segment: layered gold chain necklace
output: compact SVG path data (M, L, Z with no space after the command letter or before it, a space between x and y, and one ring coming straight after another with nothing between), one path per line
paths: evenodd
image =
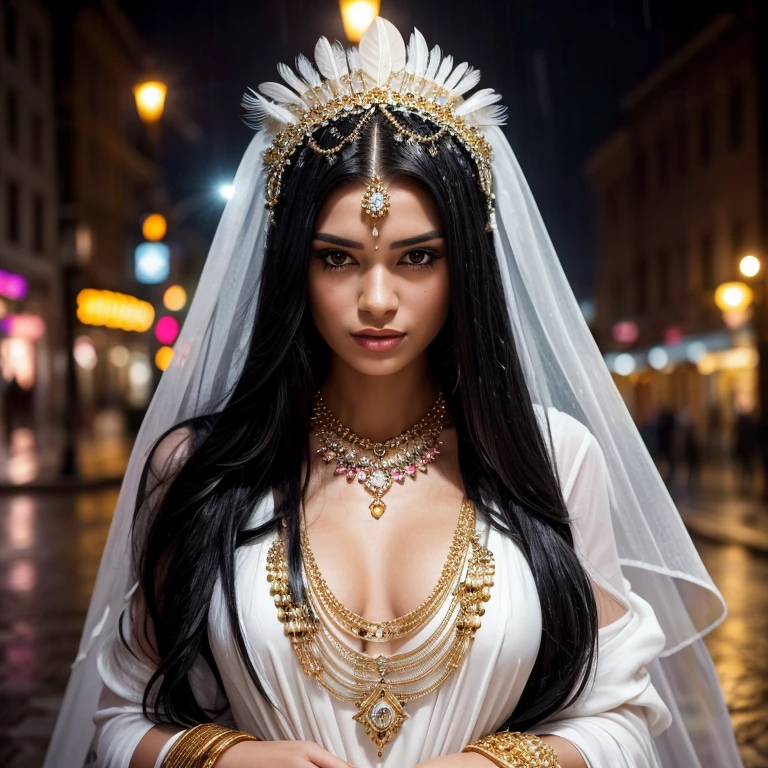
M439 437L445 425L446 413L446 403L442 392L438 390L438 396L432 407L417 424L393 438L382 442L375 442L356 434L335 417L325 404L320 393L316 394L311 421L320 446L317 451L326 463L336 462L335 474L346 476L348 483L357 480L374 498L369 507L372 517L379 519L387 508L382 498L396 481L402 485L409 477L414 480L419 472L426 472L428 464L436 460L442 444Z
M460 666L468 653L485 612L483 604L490 599L495 568L493 554L480 544L475 528L475 511L472 502L464 501L454 538L438 584L424 603L409 614L388 622L371 622L345 608L330 591L318 568L302 522L301 547L307 582L306 601L296 602L289 586L287 557L284 539L280 534L270 547L267 563L268 578L280 621L304 672L339 700L354 702L358 710L354 717L377 746L380 758L384 747L396 734L408 715L404 708L407 703L434 691ZM380 655L373 657L355 650L339 640L318 617L321 613L345 633L375 643L408 637L425 627L435 616L449 593L452 597L445 615L436 629L413 650L389 656Z

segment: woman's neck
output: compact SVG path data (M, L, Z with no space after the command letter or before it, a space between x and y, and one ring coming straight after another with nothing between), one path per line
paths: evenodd
M410 428L424 416L437 398L437 387L425 361L424 364L414 364L393 375L373 376L362 374L340 362L332 365L330 373L321 390L326 405L344 425L362 437L377 441L384 441Z

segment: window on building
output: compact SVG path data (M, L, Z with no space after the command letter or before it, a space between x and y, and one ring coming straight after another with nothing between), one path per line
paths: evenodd
M699 125L699 149L700 161L702 165L708 165L711 159L712 153L712 112L711 107L706 106L701 109Z
M671 262L667 251L661 250L658 254L658 300L660 306L665 307L669 305L670 301L671 275Z
M636 196L638 200L644 200L647 192L647 160L645 152L639 150L635 156L634 165L635 187Z
M660 189L667 189L669 181L669 145L666 138L659 138L656 145L657 165L658 181Z
M6 237L9 242L16 244L20 243L20 235L21 227L20 223L21 211L20 188L18 183L12 181L7 183L6 196Z
M644 256L638 256L635 266L636 311L638 315L644 315L648 308L648 272L646 260Z
M675 133L677 168L680 176L684 176L687 171L688 161L688 132L687 125L683 119L678 122Z
M700 248L700 258L701 286L703 290L711 290L715 287L714 260L714 245L712 236L709 232L701 235Z
M16 151L19 147L19 100L17 94L13 91L6 92L6 106L5 123L6 143L8 147Z
M18 16L15 8L11 4L6 4L4 11L4 44L6 56L11 59L16 59L18 52Z
M39 114L33 114L31 117L30 142L31 161L38 167L42 167L44 163L43 156L43 144L44 140L43 119Z
M729 97L729 137L730 145L733 150L737 150L741 148L742 144L743 122L743 91L741 86L735 86L731 91Z
M733 221L731 228L731 245L732 253L735 258L739 258L742 254L742 250L744 246L744 226L743 221L737 219Z
M687 243L683 242L679 244L677 251L677 267L675 271L676 277L676 293L680 301L684 302L687 298L689 287L689 275L688 252Z
M38 194L33 197L33 206L32 215L33 221L32 244L33 250L38 253L43 253L45 249L45 201L42 195Z

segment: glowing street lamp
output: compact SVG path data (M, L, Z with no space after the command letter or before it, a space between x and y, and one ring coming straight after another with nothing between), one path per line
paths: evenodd
M760 270L761 266L760 260L755 256L750 254L743 257L739 264L739 269L742 275L749 278L756 276Z
M351 43L357 44L380 11L380 0L340 0L340 8L345 34Z
M735 330L743 326L749 319L749 309L754 299L754 294L752 290L747 284L740 282L727 282L722 284L716 289L714 298L717 306L722 312L724 322L731 330Z
M135 99L138 113L141 120L147 124L153 124L158 122L161 118L163 113L167 91L167 85L159 80L147 80L136 85L133 89Z

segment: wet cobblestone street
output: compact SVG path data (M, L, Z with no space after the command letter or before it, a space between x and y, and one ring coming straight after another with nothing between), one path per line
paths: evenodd
M4 768L40 768L77 645L117 494L116 489L74 494L0 495L0 765ZM698 514L698 521L708 532L707 538L695 538L703 559L730 607L729 619L708 637L708 645L718 669L746 768L765 768L768 762L768 553L735 542L719 543L706 526L715 527L728 514L727 501L721 506Z

